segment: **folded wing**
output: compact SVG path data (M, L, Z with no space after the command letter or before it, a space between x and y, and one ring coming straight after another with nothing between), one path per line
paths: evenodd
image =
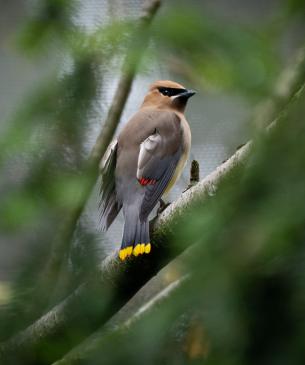
M103 230L107 230L121 209L121 204L117 200L116 188L115 183L115 172L118 142L115 139L109 146L100 164L101 183L100 190L100 202L99 204L101 221Z
M140 213L140 218L145 219L154 207L165 191L173 176L182 154L182 131L179 117L175 113L167 112L159 113L154 132L150 135L141 143L137 167L137 178L140 184L145 186L145 192L142 203Z

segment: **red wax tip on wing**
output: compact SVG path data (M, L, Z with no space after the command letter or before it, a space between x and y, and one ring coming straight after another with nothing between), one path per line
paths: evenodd
M144 186L149 185L147 184L153 185L157 182L156 181L155 179L146 179L142 177L143 178L138 179L139 183Z
M156 181L155 179L150 179L148 182L148 184L153 185L157 182Z

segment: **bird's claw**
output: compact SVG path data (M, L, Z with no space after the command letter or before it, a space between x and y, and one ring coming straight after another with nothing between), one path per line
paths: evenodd
M157 216L161 214L171 203L165 203L161 198L159 201L160 205L157 211Z

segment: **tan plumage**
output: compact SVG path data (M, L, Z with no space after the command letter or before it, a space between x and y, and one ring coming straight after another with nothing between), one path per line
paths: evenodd
M187 90L180 84L170 81L156 81L149 89L139 110L129 121L119 135L117 140L110 145L101 164L102 181L101 192L102 219L104 224L104 229L108 228L122 207L125 220L124 231L121 248L119 255L122 260L133 253L136 256L143 253L149 253L151 248L149 234L149 227L148 216L161 197L169 192L180 175L187 160L191 144L191 134L189 126L184 116L184 111L188 98L192 96L195 92Z

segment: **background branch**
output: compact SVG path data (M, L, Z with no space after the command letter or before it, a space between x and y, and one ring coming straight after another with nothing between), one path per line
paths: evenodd
M44 274L48 279L48 287L51 288L56 281L62 263L69 246L78 220L82 212L97 179L99 170L98 168L100 161L112 139L122 114L126 102L144 50L148 44L149 34L148 28L158 9L162 0L149 0L143 8L143 13L135 27L134 34L129 46L129 51L123 63L122 74L112 101L108 114L91 152L87 165L84 170L83 174L87 177L83 189L73 210L70 211L66 220L65 220L54 241L51 254Z

